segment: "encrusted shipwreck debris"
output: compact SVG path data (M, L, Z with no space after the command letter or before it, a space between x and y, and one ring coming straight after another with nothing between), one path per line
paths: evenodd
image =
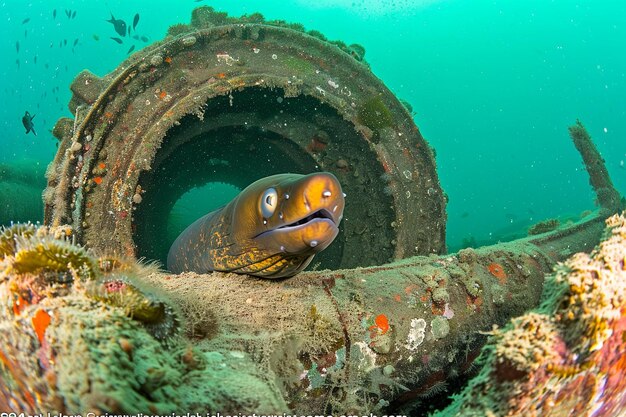
M217 409L234 409L232 404L255 404L249 409L280 409L285 405L261 380L261 375L247 358L223 358L220 354L200 351L179 336L182 325L180 313L162 292L149 284L145 277L156 270L152 267L113 257L97 257L88 251L67 241L72 229L17 225L3 229L0 235L0 332L2 336L0 348L0 409L33 413L45 411L70 412L127 412L139 410L162 414L178 410L180 406L200 410L207 406ZM192 391L181 400L182 386ZM245 368L235 373L237 367Z
M205 6L194 10L190 25L176 25L167 37L133 54L115 70L101 79L85 69L71 84L73 96L69 106L75 118L61 118L54 133L61 141L57 155L47 171L48 185L44 195L46 225L72 224L78 241L94 249L164 261L173 239L167 236L168 215L177 201L189 190L210 183L225 182L240 190L259 178L276 173L326 171L335 173L348 197L342 230L334 244L318 257L322 268L349 268L379 264L414 255L442 254L445 250L445 196L439 184L433 153L410 115L390 90L374 75L363 60L364 49L360 46L328 41L318 32L305 32L301 25L278 21L266 21L258 14L234 18Z
M267 22L257 14L235 19L206 7L194 11L191 24L173 27L168 37L135 54L103 79L85 71L72 83L74 119L60 119L55 129L60 148L47 173L45 228L18 224L0 233L0 408L25 411L174 413L215 411L246 414L272 412L366 414L405 409L412 415L421 402L471 371L492 324L502 325L539 304L545 274L574 252L591 250L601 237L605 218L617 211L620 201L582 124L575 132L601 208L582 222L509 243L440 256L445 250L445 196L438 182L433 153L404 106L366 67L361 46L327 42L322 35L282 21ZM328 252L336 251L324 266L335 270L305 272L285 281L268 281L230 274L171 274L134 262L139 255L159 259L169 246L165 239L168 212L187 190L206 183L227 181L239 189L264 175L287 171L334 171L348 195L342 232ZM550 285L552 298L570 294L566 301L514 320L515 334L495 333L505 347L491 348L502 383L511 384L532 377L539 381L552 374L565 381L596 371L582 386L600 390L621 385L608 374L622 364L610 349L621 344L620 300L599 297L602 279L621 272L602 247L590 258L576 254L577 266L563 267ZM488 387L479 384L492 374L485 370L471 385L488 393ZM555 360L549 371L541 361ZM563 325L573 330L561 337ZM543 342L530 346L531 336Z
M539 243L531 239L440 257L416 257L377 267L303 273L282 283L229 274L198 275L190 273L174 276L115 257L98 256L65 240L71 230L17 225L3 232L0 293L0 360L0 408L31 410L158 412L217 410L235 412L248 412L296 410L300 412L376 412L424 399L469 370L484 341L478 330L501 324L538 304L544 275L555 261L540 248L566 246L576 250L586 246L578 241L596 227L597 219L564 237L561 230L556 243L544 235Z
M610 217L606 222L607 228L602 241L591 254L577 253L556 268L556 273L547 278L540 308L515 319L501 329L495 329L482 354L484 366L477 377L473 379L450 407L434 416L545 416L549 415L608 416L622 415L626 407L626 355L626 219L623 214Z

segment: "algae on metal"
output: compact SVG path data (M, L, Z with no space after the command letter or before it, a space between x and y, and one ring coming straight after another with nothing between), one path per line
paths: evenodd
M304 273L279 283L232 274L168 274L123 260L94 256L89 265L97 265L95 280L66 268L74 279L45 268L20 273L11 267L21 247L2 259L3 280L0 284L0 325L8 340L0 349L2 355L0 404L18 404L26 410L59 409L72 413L91 411L163 413L179 410L193 412L199 409L245 412L283 412L289 409L304 413L354 411L359 413L380 412L423 400L428 392L473 370L472 361L485 340L477 331L516 316L538 303L544 275L553 263L530 239L441 257L415 257L382 266L349 270ZM162 318L160 308L144 308L155 296L175 313L179 320L162 322L167 335L155 331L151 317L133 313L133 307ZM128 296L102 297L103 292L120 291L127 282L142 290L145 302L138 302L134 289ZM45 230L30 237L50 236ZM577 235L572 237L569 246L576 247ZM93 291L93 285L104 285L99 291Z
M72 85L74 119L60 119L54 131L61 140L58 154L48 170L48 187L44 195L47 225L71 224L75 238L92 252L83 252L68 242L44 247L47 253L93 256L95 277L70 264L61 267L13 268L22 246L17 240L1 260L3 279L0 283L0 328L7 333L7 342L0 347L0 404L30 410L159 412L213 410L223 412L351 412L363 414L418 406L449 383L469 373L486 336L479 334L538 305L545 273L573 252L591 249L600 237L603 219L617 210L616 198L599 198L602 210L582 222L515 242L444 256L408 257L445 251L445 196L439 185L432 152L404 107L364 65L362 48L327 42L323 36L283 22L265 22L257 14L235 20L206 8L195 10L188 32L177 26L176 33L134 55L104 79L83 71ZM136 255L143 215L157 214L141 211L164 179L159 173L179 147L193 153L197 138L213 131L227 132L234 144L242 121L253 121L258 131L271 131L262 144L282 142L281 157L335 171L355 201L345 234L343 266L397 260L380 266L304 273L284 282L269 282L224 273L173 275L147 270L119 257ZM589 169L594 188L613 193L606 171ZM361 110L372 97L379 97L386 110L380 120ZM582 137L586 166L602 162L587 135ZM291 103L305 115L294 113L276 123L270 122ZM164 325L160 334L152 325L154 319ZM298 59L319 69L313 72ZM212 152L228 144L209 147Z
M70 106L74 119L60 119L54 131L62 141L57 155L48 172L48 188L44 194L46 224L72 224L79 242L98 250L111 250L129 256L159 257L164 250L150 242L161 242L168 211L186 190L209 181L226 181L240 188L275 170L327 170L336 174L348 196L344 227L332 250L337 261L320 266L349 267L379 264L416 254L441 253L445 251L445 196L440 187L431 150L402 104L372 72L363 60L363 47L328 41L314 32L304 32L302 26L281 21L266 21L259 14L234 18L205 7L194 10L190 25L174 27L171 35L130 56L119 68L101 79L84 70L72 84L73 97ZM186 175L173 161L198 156L198 145L211 158L228 161L228 165L212 167ZM269 164L255 154L274 151ZM373 112L385 108L383 123L378 120ZM327 134L328 142L320 145L315 138ZM367 236L376 231L380 239L373 241ZM374 106L365 104L375 96Z
M274 410L286 407L244 353L223 357L220 353L198 350L180 335L181 323L178 310L164 294L146 281L144 275L153 272L153 268L122 260L113 260L109 257L99 258L66 241L68 228L22 227L15 226L2 233L2 240L15 239L12 249L4 252L0 261L0 300L0 330L3 336L0 352L0 410L12 409L33 413L45 411L96 413L142 410L147 413L165 414L182 409L199 412L209 409L240 411L248 404L250 410ZM46 262L38 262L36 268L17 269L26 252L43 242L46 249ZM66 254L78 254L83 267ZM58 259L66 259L65 270L58 265ZM196 387L189 392L186 387Z
M622 353L626 350L626 268L623 263L626 258L626 218L624 214L611 216L606 222L607 227L602 241L591 254L577 253L558 266L554 274L547 277L541 307L513 320L503 328L495 328L491 333L490 343L483 349L481 361L484 365L480 372L447 409L432 415L433 417L503 415L551 415L610 416L621 415L626 408L624 373L626 369Z

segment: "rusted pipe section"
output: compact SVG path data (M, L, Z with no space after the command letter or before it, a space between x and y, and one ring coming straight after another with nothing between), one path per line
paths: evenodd
M237 21L203 8L194 13L191 26L177 27L168 38L143 50L102 80L84 71L72 85L74 119L61 119L54 132L62 141L48 172L45 216L47 225L71 224L74 238L108 259L37 234L4 237L0 267L0 331L4 338L0 351L0 406L20 405L26 410L145 412L153 414L215 410L243 413L283 411L367 414L422 401L470 372L484 340L482 333L538 304L544 277L556 262L579 250L589 250L599 239L607 210L618 207L615 194L599 154L594 154L588 136L581 149L603 210L580 223L518 241L441 256L445 246L445 197L439 185L432 152L402 105L364 64L358 51L282 23L266 24L254 14ZM334 172L348 193L339 265L334 271L309 272L278 282L222 273L174 275L150 271L110 253L135 257L146 242L157 242L165 214L188 187L233 176L232 183L246 185L253 174L294 164L304 170L311 166ZM195 171L180 162L197 155L206 162L207 171ZM272 164L264 164L254 154L278 149ZM155 209L162 183L168 210ZM374 262L381 266L356 267Z
M590 136L581 122L577 120L575 125L569 127L569 132L574 144L581 155L587 171L589 175L589 181L596 194L598 204L610 214L613 214L621 207L620 194L614 187L604 163L604 160L598 151Z
M552 260L530 243L513 243L475 250L469 248L451 256L416 257L377 267L307 273L279 282L221 273L168 275L163 273L144 274L133 272L139 268L108 258L92 259L68 245L39 244L38 236L27 238L1 261L3 280L0 284L0 326L5 342L0 349L5 365L0 371L4 399L31 409L62 409L68 412L100 411L153 412L212 410L247 412L296 410L302 413L378 410L425 398L472 369L473 361L484 341L480 333L517 315L539 302L544 274L551 269ZM210 358L217 358L231 373L230 380L250 380L259 386L229 385L228 401L216 399L223 392L224 376ZM140 315L131 312L163 302L170 306L169 313L141 325L150 310ZM102 296L131 286L136 290L113 299ZM57 253L73 260L68 267L54 262ZM91 275L103 286L94 299Z
M79 242L95 249L164 261L169 242L163 243L168 215L177 200L189 189L211 182L227 182L241 189L260 177L283 172L331 171L340 181L348 197L342 231L336 241L332 262L323 262L320 267L345 268L378 264L414 255L445 253L445 196L439 184L433 153L404 106L370 70L356 49L339 42L328 42L320 33L304 32L301 26L277 22L265 22L259 15L231 18L205 7L194 11L191 25L173 26L168 37L136 53L103 79L84 70L72 83L73 98L70 104L75 119L61 119L53 131L63 141L48 171L48 187L44 195L46 225L72 224ZM192 164L186 161L203 158Z
M231 274L214 273L209 275L133 272L144 269L114 258L93 259L67 244L54 245L37 237L18 239L19 245L2 245L7 256L0 260L3 280L0 284L0 326L5 342L1 348L1 400L31 409L57 409L62 403L65 411L79 412L88 410L128 412L213 409L241 412L285 411L337 413L349 410L359 413L414 407L472 371L474 361L486 338L481 334L539 304L545 274L550 272L555 261L566 255L558 241L599 240L596 218L567 229L532 238L541 241L543 248L526 239L479 249L466 249L449 256L415 257L376 267L303 273L285 281L270 281ZM143 325L133 309L165 302L171 313ZM91 275L110 293L129 285L140 290L112 299L90 296ZM53 261L61 257L73 260L66 265ZM254 389L236 382L251 380ZM85 268L100 270L83 277ZM80 395L75 395L77 380L81 385ZM41 325L41 315L49 320Z
M551 270L552 260L531 244L513 243L478 250L466 249L457 254L443 257L420 257L378 267L320 273L304 273L279 284L236 276L199 276L191 273L174 276L152 275L151 283L162 287L182 309L197 318L189 320L188 334L211 335L202 344L209 350L242 350L252 355L273 374L287 403L300 412L334 412L374 410L390 402L394 407L408 401L422 400L469 371L484 341L480 331L505 322L539 302L544 274Z
M575 124L569 127L569 133L574 144L582 158L589 176L589 181L597 198L597 202L600 207L598 211L589 215L577 224L559 228L551 232L532 237L527 239L530 243L536 245L556 262L563 261L573 254L579 252L590 252L596 244L604 229L604 222L606 218L624 208L619 192L615 189L609 176L603 159L582 123L578 119Z

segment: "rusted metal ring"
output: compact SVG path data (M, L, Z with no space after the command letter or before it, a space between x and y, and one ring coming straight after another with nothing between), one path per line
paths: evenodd
M272 170L287 171L326 170L336 174L348 195L342 234L333 259L321 266L348 268L382 263L419 254L442 253L445 249L445 196L439 185L432 151L421 135L407 110L366 65L333 44L289 28L258 24L233 24L196 30L155 43L129 58L114 72L101 79L84 70L72 83L74 120L60 119L54 133L63 141L48 173L48 187L44 195L46 224L72 224L81 243L98 250L136 256L159 257L159 250L145 249L149 242L162 241L163 215L186 189L205 181L228 181L240 187ZM184 163L200 150L229 166L211 176L211 164L203 169ZM257 163L257 156L266 152L272 147L282 162ZM193 166L194 175L185 182L182 172ZM178 188L168 186L175 180Z

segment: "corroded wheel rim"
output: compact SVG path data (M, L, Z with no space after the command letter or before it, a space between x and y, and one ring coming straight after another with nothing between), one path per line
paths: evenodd
M321 265L344 268L377 264L418 254L441 253L445 250L445 197L439 185L432 151L420 134L409 113L383 83L370 72L369 67L336 46L296 30L260 24L235 24L199 29L154 44L129 58L116 71L101 79L86 71L80 74L72 84L75 119L60 119L54 133L63 141L48 171L48 187L44 195L46 224L72 224L81 243L100 251L115 252L130 256L152 255L145 242L161 241L163 215L182 193L199 182L226 181L226 169L209 176L206 166L181 184L180 165L173 169L171 161L176 154L183 162L196 153L199 146L234 168L230 182L239 187L274 170L302 172L313 169L333 172L340 180L348 196L343 229L333 260ZM270 146L277 150L281 162L255 165L255 152L266 152ZM249 144L237 155L233 143ZM170 181L178 181L178 187L166 191ZM220 152L223 147L233 151Z

